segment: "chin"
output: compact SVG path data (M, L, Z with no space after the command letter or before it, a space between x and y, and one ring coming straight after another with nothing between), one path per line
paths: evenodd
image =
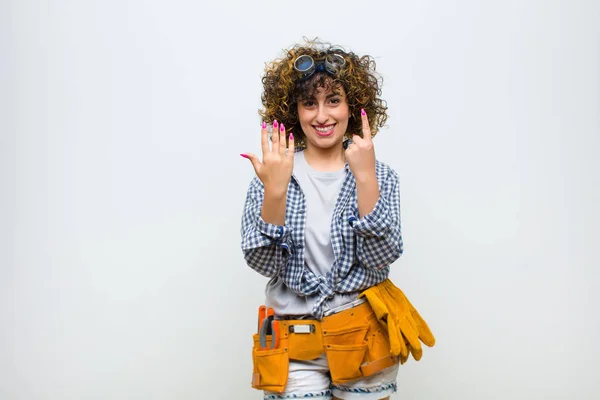
M323 149L327 149L339 146L341 147L343 141L343 137L339 138L324 138L318 137L320 138L315 138L314 140L310 141L313 146Z

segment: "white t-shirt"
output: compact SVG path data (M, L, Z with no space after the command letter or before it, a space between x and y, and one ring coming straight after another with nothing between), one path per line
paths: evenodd
M334 255L330 236L333 211L346 175L344 167L338 171L327 172L315 170L306 162L303 151L295 153L294 166L294 176L298 181L306 200L305 264L312 272L319 276L325 276L331 269L334 262ZM266 305L273 308L276 315L310 316L319 294L307 296L299 296L288 288L279 277L275 277L266 286ZM327 300L324 305L324 311L349 303L357 299L359 293L336 293L333 298Z

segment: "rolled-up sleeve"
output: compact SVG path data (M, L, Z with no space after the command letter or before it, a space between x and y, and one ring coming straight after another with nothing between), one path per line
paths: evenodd
M261 212L264 196L264 189L262 183L255 177L250 184L247 194L242 218L241 237L242 235L241 247L248 266L266 277L276 276L284 267L290 255L292 226L287 225L281 226L268 223L262 219Z
M371 212L359 219L355 217L350 221L357 238L357 255L359 262L367 268L378 269L384 268L398 259L403 254L403 242L401 233L399 179L397 173L390 169L388 174L380 189L380 196Z

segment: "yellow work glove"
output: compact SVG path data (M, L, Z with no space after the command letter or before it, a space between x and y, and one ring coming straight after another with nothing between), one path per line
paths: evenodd
M402 364L407 361L409 352L417 362L422 356L421 341L429 347L435 345L435 340L428 326L414 307L399 288L395 285L388 279L381 283L364 291L360 296L367 298L379 321L387 329L390 342L390 354L399 357Z
M405 297L393 291L386 285L386 280L380 286L380 291L384 299L390 306L388 306L392 319L396 321L397 328L406 342L408 349L415 359L415 360L419 360L422 354L421 345L419 341L419 335L418 328L410 313L409 307Z
M399 313L407 320L409 328L404 329L405 324L400 326L402 334L406 339L410 345L409 350L415 360L419 361L422 355L422 350L420 342L422 342L430 348L435 344L435 339L430 329L427 324L415 308L401 290L397 287L388 279L378 285L383 296L388 297L394 303L400 305Z
M435 346L435 339L425 320L421 317L419 313L402 291L391 282L392 281L388 279L380 284L393 298L397 298L401 297L406 303L415 326L420 340L422 342L429 347Z
M408 304L411 315L416 324L419 334L419 338L423 343L429 347L433 347L435 344L435 338L429 327L425 320L421 317L419 313L406 296L402 292L400 289L394 286L399 293L403 295L406 300ZM390 280L390 284L393 285L393 284Z
M379 285L370 288L361 293L359 297L366 297L380 324L387 330L390 343L390 354L394 356L400 355L401 358L408 358L409 351L401 334L398 325L393 317L390 313L388 306L389 303L385 301L385 299L380 290Z

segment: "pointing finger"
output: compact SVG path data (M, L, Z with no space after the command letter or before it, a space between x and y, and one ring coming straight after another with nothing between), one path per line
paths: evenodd
M362 129L363 134L363 138L368 141L372 141L372 137L370 128L369 123L368 117L364 109L361 109Z

